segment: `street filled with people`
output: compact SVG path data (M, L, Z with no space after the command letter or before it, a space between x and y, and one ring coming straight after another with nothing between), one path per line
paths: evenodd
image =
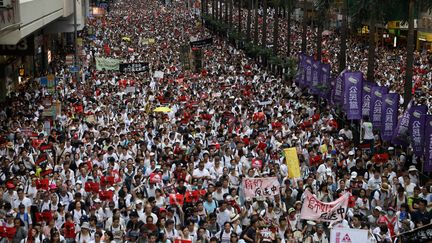
M423 170L424 159L414 154L412 147L383 142L366 117L359 125L361 131L337 112L333 105L297 86L293 80L272 72L221 37L204 27L198 10L182 1L173 1L167 4L154 0L116 0L105 15L89 17L86 28L81 33L83 40L81 74L70 73L61 57L56 58L53 67L58 82L53 93L36 78L9 96L0 111L0 242L173 242L183 243L272 242L331 242L331 231L352 229L364 232L367 242L393 242L403 233L431 226L432 214L432 179ZM377 47L376 81L380 85L386 85L394 92L403 93L404 50ZM350 38L347 65L352 70L366 71L367 51L360 39ZM184 64L184 46L189 47L188 56L197 49L190 51L190 42L212 38L211 44L198 48L202 53L202 67L197 71ZM429 93L431 74L427 53L417 53L415 82ZM332 64L332 74L336 77L339 37L335 31L324 38L325 59ZM300 23L293 21L292 56L297 58L301 50ZM286 20L281 23L281 53L285 52ZM397 55L398 65L386 60ZM311 40L308 47L309 54L314 53ZM309 40L315 38L310 27ZM431 105L430 97L426 96L426 104Z

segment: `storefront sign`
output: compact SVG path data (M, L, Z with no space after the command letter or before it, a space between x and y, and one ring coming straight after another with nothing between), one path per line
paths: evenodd
M30 56L34 54L34 39L32 38L24 38L19 42L15 45L0 45L0 55L11 55L26 56Z

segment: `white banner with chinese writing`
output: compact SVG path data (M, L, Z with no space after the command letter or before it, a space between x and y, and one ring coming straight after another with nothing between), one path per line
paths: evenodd
M280 184L277 178L278 177L269 177L267 178L247 178L243 180L243 186L244 192L246 197L257 197L261 196L268 197L272 197L279 194L280 188Z
M365 243L369 242L368 237L368 230L357 229L343 228L334 228L331 230L330 237L330 242L339 243Z
M302 206L301 215L301 219L311 220L325 222L330 222L339 221L344 219L347 209L349 198L349 193L346 193L335 201L328 203L322 202L317 199L317 197L307 190L304 194L305 194L305 198Z

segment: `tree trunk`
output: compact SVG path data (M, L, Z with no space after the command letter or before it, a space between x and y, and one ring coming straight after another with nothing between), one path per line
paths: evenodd
M242 13L242 0L239 1L238 12L238 31L240 35L242 32L242 16L243 18Z
M267 44L267 0L263 0L263 22L262 26L263 30L262 31L262 37L261 41L262 47L264 47L265 48Z
M223 21L223 6L222 1L224 0L219 0L219 7L218 11L219 15L219 20L222 21Z
M301 49L302 53L306 54L307 44L307 20L308 22L307 4L305 0L303 3L303 11L302 28L302 42Z
M273 35L273 51L276 56L278 54L278 50L279 32L279 16L280 8L277 4L275 7L275 8L274 26Z
M224 15L224 19L225 23L228 23L229 22L228 11L229 13L228 2L230 0L224 0L224 6L225 10Z
M408 25L407 48L407 53L406 70L405 74L404 95L404 107L407 107L409 102L412 98L412 83L413 73L414 51L414 40L415 42L414 35L414 0L410 0L409 5L409 16Z
M347 44L346 46L347 41L348 23L348 19L347 15L348 9L348 0L343 0L342 15L341 37L341 41L339 59L339 73L341 73L346 67L346 54Z
M246 41L249 42L250 42L251 36L251 10L252 0L246 0L247 2L247 18L246 35Z
M320 61L321 61L322 57L322 39L323 25L324 17L324 13L320 13L320 19L317 24L318 24L317 42L317 60Z
M233 0L228 0L230 9L229 14L229 25L232 29L233 23L233 17L234 7Z
M216 9L215 10L216 7L215 0L212 0L212 18L215 19L216 13L215 15L216 11L215 13Z
M291 54L291 13L293 6L291 6L291 2L292 1L288 0L287 13L287 47L287 56L289 57Z
M258 14L258 9L259 7L258 0L255 0L255 14L254 31L254 44L257 45L258 45L259 30L258 29L259 24L258 23L259 19Z
M203 21L203 17L205 14L205 10L206 0L202 0L201 3L201 18Z
M374 14L372 14L371 17L369 29L369 45L368 56L367 75L367 80L373 82L374 80L375 59L375 46L376 20Z

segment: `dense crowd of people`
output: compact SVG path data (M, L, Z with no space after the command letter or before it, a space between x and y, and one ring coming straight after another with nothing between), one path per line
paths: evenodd
M353 132L348 124L337 124L332 105L318 102L316 98L301 90L293 82L274 75L221 38L213 36L213 45L203 48L202 72L193 72L183 67L180 48L190 42L212 36L202 25L199 17L181 1L173 1L169 6L153 0L116 1L105 16L90 18L84 34L83 80L75 81L62 62L58 60L55 69L60 81L56 95L60 99L61 111L51 123L46 122L46 109L55 103L46 88L40 86L37 79L8 97L7 105L0 108L0 233L4 231L0 242L190 242L194 243L239 242L330 242L329 228L337 227L369 230L369 242L391 242L399 234L429 224L432 218L432 180L421 172L411 150L396 146L382 144L365 122L362 140L376 140L375 151L388 151L389 160L378 164L373 161L370 149L353 145ZM310 191L324 202L332 202L345 192L351 193L349 209L344 220L330 224L303 220L300 215L305 191ZM280 192L274 197L244 197L242 185L244 178L276 177L280 184ZM96 69L95 58L116 58L128 63L149 63L149 70L145 72L125 72ZM295 146L300 162L301 178L288 178L288 169L282 150ZM377 65L377 80L389 75L384 81L400 81L400 71L389 65ZM363 51L350 44L351 68L363 68ZM337 52L337 37L328 37L328 52ZM169 107L165 112L153 112L156 107ZM421 59L417 59L423 69L429 66ZM313 124L305 125L312 118Z
M387 30L378 29L376 49L376 61L374 73L375 82L380 85L388 87L401 95L401 103L403 103L403 86L405 78L406 58L406 41L403 37L397 36L396 47L393 44L393 35L387 34L390 37L383 37L384 33L388 33ZM284 18L285 14L281 10L279 21L279 32L278 45L280 55L294 56L301 52L302 32L302 16L299 11L294 11L291 18L291 36L288 38L288 20ZM351 29L352 34L348 36L347 49L347 68L350 70L355 70L362 71L365 75L367 72L368 52L367 33L360 34ZM338 29L330 24L331 21L325 21L324 26L322 48L322 61L331 64L333 73L337 73L339 69L339 59L341 38L340 33L341 21L332 21L338 23ZM430 81L432 77L430 53L427 50L415 51L414 72L413 80L415 89L424 94L429 94ZM317 48L317 28L315 22L315 26L308 25L307 30L307 55L316 56ZM273 35L275 21L275 10L269 7L267 11L267 45L272 46L274 42ZM261 44L262 38L263 8L260 4L258 11L259 33L258 43ZM242 8L242 21L241 19L243 33L246 34L247 18L248 13L247 8ZM251 9L251 36L254 37L255 27L254 23L255 19L255 10ZM238 8L234 8L233 13L233 26L238 29ZM287 53L288 39L290 40L291 44L290 53ZM429 108L431 106L432 100L428 99ZM209 13L211 16L212 12L210 7ZM223 10L222 15L226 13ZM317 21L312 19L312 22Z

